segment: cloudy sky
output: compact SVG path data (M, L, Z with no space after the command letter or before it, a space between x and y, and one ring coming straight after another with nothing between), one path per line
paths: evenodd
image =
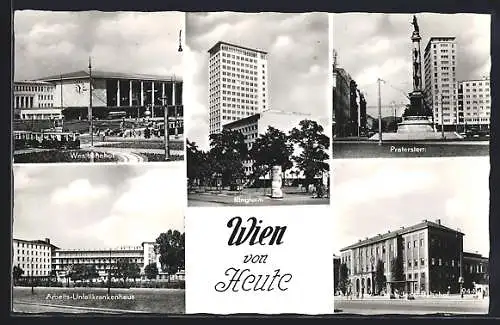
M435 158L401 159L397 158L379 159L335 160L335 172L332 191L335 226L333 233L334 249L335 254L339 254L340 249L355 243L359 240L405 226L410 226L418 223L425 219L432 221L440 218L443 225L454 229L459 228L464 234L464 250L489 255L489 157L471 157L469 158Z
M32 79L45 76L87 69L89 56L92 56L93 69L114 72L166 75L174 74L182 75L182 56L177 52L179 30L184 29L185 15L178 12L110 12L87 11L81 12L23 11L16 11L14 18L15 46L15 80Z
M188 13L186 19L186 43L188 48L185 52L185 94L186 116L189 141L195 141L201 148L208 149L208 51L217 41L224 41L269 52L268 66L270 108L274 109L309 113L322 118L319 122L328 123L330 119L328 93L329 70L328 47L328 15L324 13L290 14L274 13L259 13L253 14L221 12L217 13Z
M362 91L366 93L367 105L372 107L367 108L368 115L377 116L377 77L383 79L400 91L383 84L381 88L382 106L389 106L392 100L399 104L404 101L405 105L409 101L403 93L408 94L412 89L412 61L411 53L412 43L410 39L413 29L411 23L413 16L408 14L346 13L333 15L333 46L338 53L337 60L338 65L344 68L356 81ZM430 37L445 36L455 36L457 43L457 80L478 79L485 75L490 76L490 16L482 14L441 14L421 13L416 15L420 29L422 58L424 54L424 50ZM382 115L394 115L389 107L382 110ZM397 113L402 114L402 108Z
M183 211L185 204L184 191L179 191L179 185L184 183L183 162L160 166L151 164L137 166L133 165L108 165L97 168L86 164L49 166L45 165L14 165L14 213L13 234L15 238L30 240L49 238L56 245L62 248L107 248L139 245L144 241L154 241L160 233L172 229L184 231L184 216Z

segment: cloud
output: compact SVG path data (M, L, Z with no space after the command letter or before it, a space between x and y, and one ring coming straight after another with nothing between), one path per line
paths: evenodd
M488 157L465 157L461 158L407 158L335 160L333 165L334 171L332 182L332 207L335 219L334 244L336 251L361 239L392 230L416 224L425 219L430 220L441 219L442 224L453 229L459 228L464 234L464 249L470 251L478 251L486 255L489 251L489 174L490 170Z
M373 201L381 199L393 198L418 191L424 191L431 188L437 180L433 172L428 170L412 170L407 168L403 165L391 164L387 166L381 166L381 168L373 169L373 173L368 177L357 177L353 175L351 179L340 184L336 184L333 189L334 200L342 204L354 205L359 204L365 201ZM336 173L341 172L337 169Z
M92 185L88 179L77 179L68 184L66 187L58 188L54 190L51 196L51 203L58 205L66 205L70 204L81 205L89 205L92 201L97 200L104 199L111 193L111 189L104 185Z
M92 56L94 68L98 70L132 73L167 75L182 75L182 56L177 52L179 30L184 30L184 14L177 12L106 12L92 11L70 12L28 11L16 11L14 16L15 48L15 79L33 79L45 76L87 69L88 56Z
M37 182L37 180L30 175L26 171L18 169L15 173L14 178L14 190L20 190L34 186Z
M156 168L147 170L142 174L127 181L126 188L116 200L110 211L110 215L89 227L96 236L102 239L106 245L116 245L120 243L140 243L144 241L153 240L162 232L172 229L183 231L184 223L185 191L183 187L185 180L182 163L178 163L170 168Z
M186 201L183 186L185 179L184 163L178 162L169 164L123 165L90 166L86 164L73 164L40 168L36 165L13 166L15 173L25 186L16 190L15 196L13 233L16 238L31 239L50 238L55 245L64 248L102 248L126 245L137 245L144 241L155 240L160 233L169 229L184 230L184 215L183 211ZM33 186L31 181L26 183L25 179L36 179L37 186Z

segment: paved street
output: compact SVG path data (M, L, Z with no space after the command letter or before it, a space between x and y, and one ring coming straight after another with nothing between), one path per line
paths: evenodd
M286 194L285 192L283 199L273 199L268 196L260 194L243 192L236 195L230 195L222 193L198 193L194 194L192 193L188 194L188 206L249 206L268 206L291 205L325 205L329 204L329 198L315 198L310 194Z
M473 299L447 298L416 298L415 300L397 299L390 300L390 299L371 298L347 300L344 298L339 298L335 297L334 304L336 313L359 314L369 315L382 314L412 314L416 315L429 314L487 314L489 306L489 299Z
M375 141L348 141L334 140L333 145L333 158L379 158L388 157L394 158L415 157L447 157L470 156L489 156L489 141L449 141L445 142L437 141L414 141L410 142L400 141L384 142L380 145Z

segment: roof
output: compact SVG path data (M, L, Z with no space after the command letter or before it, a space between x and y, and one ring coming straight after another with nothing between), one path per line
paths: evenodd
M397 236L432 227L433 228L451 232L459 233L463 236L464 234L459 231L442 225L432 221L424 220L423 221L415 225L408 227L402 227L398 230L390 231L384 234L380 234L376 236L362 240L356 243L341 249L340 252L355 248L366 246L375 243L383 241Z
M223 128L230 128L243 124L245 124L252 121L257 120L260 118L261 113L256 113L258 114L251 115L242 119L237 120L223 125Z
M96 70L92 70L92 77L99 79L120 79L141 80L164 81L182 81L181 77L173 75L174 76L166 76L142 74L138 74L115 72L102 71ZM84 70L70 72L57 75L47 76L49 77L38 78L37 81L55 81L66 80L81 79L85 79L89 78L89 72Z
M43 81L37 80L21 80L17 81L14 81L14 84L27 84L34 85L32 84L41 85L54 86L51 83Z
M455 37L447 36L442 36L440 37L431 37L428 42L425 48L425 52L429 52L428 51L430 47L430 45L433 41L442 40L447 40L452 41L450 40L455 40Z
M37 244L50 246L53 248L59 249L58 248L58 247L52 244L51 243L44 240L28 240L13 238L13 241L23 242L26 243Z
M223 41L218 41L217 43L210 48L207 52L211 53L215 48L222 44L236 47L242 49L256 52L260 53L267 54L268 52L261 50L247 47L241 46L236 44Z
M466 258L466 257L469 258L476 258L481 259L488 260L488 257L485 257L478 253L464 252L463 253L463 257Z
M86 252L90 253L97 252L114 252L135 251L142 251L144 247L140 246L127 246L125 247L105 248L90 248L86 249L74 248L67 248L57 250L60 252Z
M266 110L249 116L229 123L223 125L223 128L230 128L245 124L249 122L253 122L255 120L259 120L262 115L266 115L269 113L288 115L291 115L307 117L311 117L311 114L307 113L288 111L279 110L273 109L268 109Z
M459 80L458 83L475 82L490 81L490 77L489 76L485 76L479 79L475 78L477 79L469 79Z

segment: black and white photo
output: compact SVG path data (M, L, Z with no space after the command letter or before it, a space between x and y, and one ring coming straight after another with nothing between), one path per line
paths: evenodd
M104 162L139 163L149 161L171 161L184 159L184 147L182 58L185 16L182 12L103 12L95 11L65 12L24 10L14 12L14 42L13 125L13 157L15 163Z
M89 164L40 165L36 164L14 166L14 200L12 237L12 311L16 313L86 313L109 314L140 313L183 314L185 310L184 193L179 191L173 186L167 186L171 182L182 183L184 169L181 161L168 164L94 166Z
M190 111L186 114L187 140L186 148L187 162L188 206L238 206L329 204L329 169L331 133L331 112L328 98L328 15L324 13L303 13L299 14L218 12L214 13L186 13L186 32L185 75Z
M330 15L332 27L333 102L334 117L333 158L419 157L468 156L489 155L489 136L491 108L490 73L490 15L480 14L453 14L419 13L411 14L343 13Z
M335 312L353 314L433 314L446 315L469 314L487 314L489 306L489 173L490 169L488 157L460 157L462 158L343 159L335 162L335 185L332 191L334 220L334 262Z

